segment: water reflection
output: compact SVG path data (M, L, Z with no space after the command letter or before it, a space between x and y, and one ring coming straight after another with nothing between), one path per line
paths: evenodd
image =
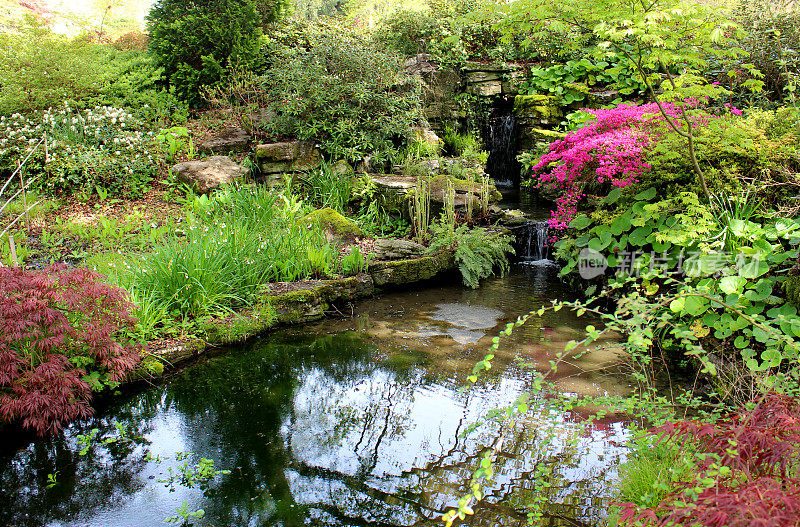
M501 444L495 481L470 522L475 525L525 525L531 496L547 493L547 525L599 525L603 516L626 435L624 424L613 418L585 430L577 424L579 417L551 411L544 401L533 401L532 410L510 430L487 424L468 436L461 433L492 409L512 403L528 386L533 368L542 367L584 323L563 313L535 321L504 344L487 378L471 391L458 391L474 362L485 354L493 335L510 320L547 300L521 272L472 292L453 286L390 296L361 305L355 317L282 331L192 367L162 386L153 387L118 403L98 419L70 428L63 438L38 441L10 457L0 470L0 524L14 526L66 525L159 526L186 500L191 509L203 508L207 514L196 525L232 526L305 525L439 525L439 516L463 494L485 448ZM620 378L598 372L616 359L613 343L605 343L559 373L558 382L571 392L624 392ZM231 470L206 491L177 487L173 493L160 481L170 468L180 468L174 452L191 452L214 460L217 467ZM137 441L97 445L88 456L77 456L76 435L98 427L100 438L113 436L113 421L128 423ZM543 467L550 467L547 490L535 481ZM58 485L47 490L46 476L58 470ZM549 296L569 293L551 289Z

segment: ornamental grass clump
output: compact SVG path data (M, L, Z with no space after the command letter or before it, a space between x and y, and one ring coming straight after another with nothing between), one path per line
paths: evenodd
M147 313L168 314L176 318L192 317L228 311L252 303L263 283L299 280L312 277L323 277L333 273L338 267L338 253L326 240L320 228L305 220L306 210L303 204L261 187L233 187L216 193L212 199L197 198L184 230L168 238L148 254L131 257L120 263L116 262L110 278L130 291L135 298L147 299Z
M68 421L89 416L93 412L89 404L93 392L118 385L140 360L140 350L127 338L135 322L124 290L102 283L98 274L86 268L69 269L59 266L52 266L42 270L26 270L16 267L0 267L0 418L5 421L18 422L42 436L59 431Z

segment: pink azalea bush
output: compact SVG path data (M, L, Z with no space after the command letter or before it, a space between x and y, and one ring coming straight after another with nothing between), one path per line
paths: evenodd
M561 191L556 210L552 212L549 224L552 229L564 231L577 213L579 201L586 196L582 191L582 183L595 179L600 183L608 183L616 187L626 187L637 182L639 177L651 167L645 160L646 149L664 132L664 119L655 103L642 105L622 104L612 109L583 110L595 116L595 120L585 127L569 133L562 139L551 144L548 151L533 168L534 177L538 177L539 186L548 185ZM680 108L671 103L663 103L664 110L680 127ZM706 124L711 116L706 114L691 117L699 125ZM696 106L692 102L688 101L689 106Z

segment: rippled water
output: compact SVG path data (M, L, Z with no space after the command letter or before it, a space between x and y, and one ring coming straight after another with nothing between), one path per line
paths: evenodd
M541 400L533 400L529 413L505 429L488 423L464 437L463 432L491 410L512 403L530 384L534 369L547 370L549 359L588 322L561 311L536 318L504 341L491 369L473 390L460 391L475 362L484 356L495 334L518 315L570 293L559 284L553 267L517 267L509 277L491 280L475 291L451 283L413 292L391 294L359 304L350 317L281 330L198 363L160 384L121 398L95 419L70 427L63 437L39 441L0 459L0 526L161 526L186 501L187 510L205 509L205 516L192 522L203 526L342 525L438 525L441 514L463 494L485 448L497 447L496 478L470 522L475 525L525 525L532 496L546 496L544 525L600 525L613 492L616 466L624 456L628 434L623 419L612 416L583 428L581 414L554 412ZM605 341L578 360L561 368L553 380L562 391L583 394L626 393L626 378L607 371L621 357L613 342ZM216 468L232 471L218 477L205 489L164 482L189 460L195 464L202 457L214 460ZM82 457L76 436L98 428L93 448ZM127 425L132 441L102 442L118 435L114 423ZM57 484L47 489L47 474L56 474ZM547 489L533 475L546 472Z

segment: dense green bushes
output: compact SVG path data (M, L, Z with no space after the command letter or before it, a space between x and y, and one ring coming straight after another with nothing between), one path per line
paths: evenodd
M152 8L147 17L147 28L150 35L148 46L163 69L167 80L180 98L193 106L200 106L204 101L201 89L206 86L216 86L222 83L232 66L248 69L255 67L259 58L259 38L261 31L255 0L216 0L200 3L187 0L160 0Z
M340 27L323 28L319 31L310 32L307 47L287 47L277 50L270 62L274 65L255 81L255 88L262 92L260 99L266 102L266 111L272 115L258 131L271 138L291 136L318 142L321 149L335 159L360 160L368 156L383 162L396 158L401 147L411 133L411 127L424 123L417 87L413 79L403 74L401 57L376 50L367 39Z
M0 114L41 110L62 105L64 100L79 101L86 105L98 102L106 82L106 69L102 67L107 51L105 46L80 39L70 39L52 34L48 29L36 26L27 26L20 34L8 33L0 34Z
M409 55L424 53L430 54L435 58L451 64L460 64L468 60L510 62L544 58L543 51L524 44L522 38L501 39L501 34L492 26L496 19L495 13L481 11L487 4L478 0L430 0L428 10L397 10L381 21L375 33L375 41L386 49Z

